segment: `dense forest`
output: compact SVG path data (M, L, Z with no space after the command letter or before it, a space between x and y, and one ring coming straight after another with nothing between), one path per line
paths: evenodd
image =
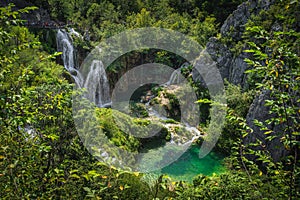
M0 5L0 199L300 199L300 193L300 48L300 0L159 0L147 1L135 0L130 1L118 0L3 0ZM136 39L140 35L133 31L148 27L153 27L175 31L189 38L173 48L178 49L190 40L203 48L215 64L222 81L223 93L212 96L209 83L195 67L195 62L167 49L153 48L134 49L113 60L107 67L104 61L92 60L102 42L128 31L130 37ZM153 73L150 69L145 74L135 72L129 81L125 78L135 69L148 63L156 64L159 75L168 77L162 84L143 82ZM197 158L206 144L213 144L214 148L205 158ZM137 162L146 163L144 167L150 169L161 166L159 170L140 170L128 167ZM131 86L139 84L138 88L128 98L128 105L122 102ZM167 162L178 152L182 152L183 161ZM160 130L153 136L144 135L154 126ZM113 104L114 94L121 94L120 101L118 105ZM153 39L150 35L143 35L148 40L162 40L160 35ZM193 99L186 88L192 88L197 99ZM185 111L183 105L191 99L193 100ZM171 71L168 75L162 66L169 66ZM224 113L224 120L218 119L217 113ZM187 82L182 87L179 76ZM192 155L196 155L192 163L188 162ZM167 38L174 41L179 38ZM187 124L188 120L196 123ZM181 176L173 176L175 172Z

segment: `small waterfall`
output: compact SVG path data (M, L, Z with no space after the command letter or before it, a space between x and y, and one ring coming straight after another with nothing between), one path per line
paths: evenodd
M181 83L182 82L182 78L183 78L181 74L181 69L185 68L189 65L187 62L182 65L181 66L181 67L174 71L171 75L169 81L164 84L165 85L170 86L168 85L176 84L174 85L178 84L177 85Z
M79 38L81 38L83 37L79 34L81 33L79 33L72 28L69 29L69 34L72 35L74 35Z
M164 110L161 110L154 105L150 104L152 98L147 102L145 104L146 108L148 112L149 116L152 120L156 118L160 123L170 131L171 131L171 139L169 142L170 144L174 144L182 146L182 145L186 145L190 144L195 140L202 136L201 132L195 127L190 125L190 124L182 120L180 123L176 123L176 124L165 122L160 122L162 121L173 120L170 118L166 117L165 112ZM184 79L183 75L181 74L181 70L188 67L190 64L186 62L179 68L172 73L167 83L160 85L168 89L170 85L178 85L179 87L183 83ZM177 135L177 136L172 133L171 129L175 129L173 128L179 128L183 130L183 134L181 135Z
M166 85L179 84L180 82L180 80L181 68L180 68L176 70L171 74L169 81L164 84Z
M99 107L109 107L111 104L109 86L109 84L103 63L99 60L93 60L88 71L86 77L79 71L81 70L76 69L75 62L75 53L74 49L70 35L72 34L76 36L76 37L80 37L80 34L73 29L70 29L70 34L64 30L58 30L57 35L57 50L62 52L62 57L65 69L70 73L74 80L78 88L86 88L87 91L86 96L89 100L93 102Z

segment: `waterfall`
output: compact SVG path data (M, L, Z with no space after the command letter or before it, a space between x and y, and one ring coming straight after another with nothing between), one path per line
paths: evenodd
M72 35L72 34L79 38L81 38L83 37L79 34L81 33L79 33L72 28L69 29L69 34Z
M164 84L165 85L170 86L168 85L176 84L180 84L182 80L181 69L185 68L189 66L189 65L187 62L185 63L178 68L177 70L173 71L173 72L170 77L169 81Z
M75 53L71 37L69 36L72 34L76 36L81 36L73 29L70 30L70 35L65 30L58 30L57 35L57 50L62 53L62 58L64 65L65 69L70 73L74 80L78 88L85 88L87 92L85 96L87 98L94 103L99 107L109 107L111 104L109 86L109 82L105 70L103 63L99 60L93 60L88 71L86 77L79 71L81 70L76 69L75 62Z
M171 120L173 119L166 117L166 113L163 109L159 109L159 107L156 107L156 103L153 104L155 105L151 105L151 98L147 103L146 101L145 106L149 115L150 119L159 121L159 123L169 130L170 132L171 130L171 140L167 143L179 145L181 146L191 144L194 140L199 138L203 136L202 135L200 131L195 127L191 125L183 119L182 118L180 123L175 123L175 124L172 122L170 123L166 121ZM185 84L184 81L184 77L181 73L181 70L185 68L189 67L190 63L186 62L180 66L181 67L176 70L174 70L169 79L166 83L162 84L161 86L167 89L168 88L173 88L169 86L171 85L177 85L177 87L181 87ZM181 128L183 133L182 135L176 135L176 133L173 133L171 129L175 129Z
M83 84L83 78L81 74L75 67L75 54L71 39L66 31L62 30L58 30L57 35L57 50L60 52L62 52L62 58L64 65L65 69L70 73L74 80L76 84L79 88L81 88Z
M84 86L87 90L88 91L87 95L89 100L93 101L97 106L102 107L106 107L111 104L110 103L109 84L106 74L104 66L101 60L93 60L91 66L90 64L90 69L87 75L86 80Z

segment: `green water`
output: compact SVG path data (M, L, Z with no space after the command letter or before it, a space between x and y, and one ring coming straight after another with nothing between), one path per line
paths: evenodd
M215 152L210 152L208 155L201 159L199 157L199 153L200 147L195 145L194 145L189 148L189 150L184 153L178 160L167 166L162 169L161 172L162 174L166 174L170 177L175 180L183 180L191 182L195 176L199 175L197 174L211 175L214 173L218 174L224 172L225 172L225 168L222 164L223 156Z

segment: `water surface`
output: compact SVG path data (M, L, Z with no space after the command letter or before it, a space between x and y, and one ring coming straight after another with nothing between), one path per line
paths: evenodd
M200 147L195 145L194 145L189 148L189 150L184 153L178 160L169 165L165 167L161 170L161 173L166 174L170 177L175 180L179 180L192 181L194 177L198 175L198 174L211 175L214 173L218 174L224 172L225 172L225 168L222 164L223 158L225 157L220 154L212 151L208 155L203 158L199 159L199 153Z

